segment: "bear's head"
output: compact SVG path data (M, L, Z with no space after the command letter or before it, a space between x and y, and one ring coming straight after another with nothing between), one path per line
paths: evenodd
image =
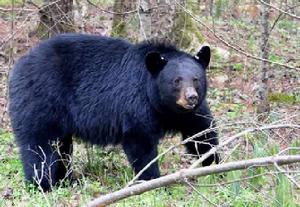
M153 86L151 90L150 99L155 108L163 107L174 112L190 112L196 110L205 98L207 89L206 70L209 63L211 54L209 46L203 46L195 56L192 56L182 52L177 52L170 54L166 54L155 51L147 53L146 58L146 65L147 69L150 73Z

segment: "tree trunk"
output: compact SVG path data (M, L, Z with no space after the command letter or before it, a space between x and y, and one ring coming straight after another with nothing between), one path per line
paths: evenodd
M39 38L44 39L48 38L55 35L59 33L64 33L73 32L75 31L74 27L73 12L73 0L44 0L44 3L43 8L39 11L40 21L40 22L35 32L35 33Z
M261 118L264 118L270 110L270 106L268 100L268 77L269 63L265 61L261 61L260 72L260 82L258 92L258 99L257 112L262 115ZM269 57L269 45L268 41L269 37L269 21L268 23L269 15L269 8L267 5L263 4L261 6L262 10L261 11L261 33L262 31L261 40L261 58L266 59L270 58ZM269 4L271 0L265 0L265 2Z
M174 1L166 0L141 0L141 4L139 12L140 20L140 40L143 40L153 38L165 39L172 42L179 47L189 50L194 49L199 49L197 48L204 40L202 35L199 31L191 17L184 11L183 7L193 12L198 14L200 8L195 6L193 3L189 3L185 0L180 0L176 1L181 5L176 4Z
M171 41L175 43L177 46L186 50L189 52L196 52L205 40L204 36L201 34L200 30L197 26L195 21L193 19L186 11L187 10L191 12L196 16L199 15L200 11L200 7L195 7L193 2L184 0L181 0L177 2L179 2L181 6L177 5L176 7L176 11L174 19L174 24L173 24L171 32L169 34Z
M140 36L139 41L143 40L160 37L158 38L168 39L170 33L174 24L174 19L176 10L175 9L175 2L168 0L141 0L141 3L139 11L140 27Z
M132 18L129 17L131 17L134 10L136 10L137 2L136 0L115 0L114 5L114 14L113 19L111 36L115 37L119 37L128 38L134 40L134 38L135 34L131 34L134 36L129 36L130 32L129 32L131 24L130 25Z

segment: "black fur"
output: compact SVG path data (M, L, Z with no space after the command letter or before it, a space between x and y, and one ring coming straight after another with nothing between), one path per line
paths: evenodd
M104 146L110 144L114 145L121 144L128 158L136 173L157 155L157 147L159 139L163 137L166 131L182 132L184 139L213 125L213 120L205 99L206 87L205 66L202 62L209 57L194 57L178 50L171 45L157 42L146 42L135 45L123 40L89 35L66 34L52 38L41 43L18 61L10 74L9 89L10 104L9 109L13 129L20 151L27 180L39 179L41 185L44 190L48 190L60 180L64 178L68 167L64 161L72 152L72 135L94 144ZM178 76L195 75L199 76L199 83L195 83L199 98L199 105L192 110L179 109L174 102L180 89L173 87L172 80ZM200 141L207 140L208 144L190 142L186 146L189 152L196 155L205 153L214 145L218 144L216 132L212 132L196 139ZM160 172L156 162L139 178L145 180L158 177ZM152 58L163 56L163 64L155 74L146 65L146 61L154 68L158 63L151 64L151 60L145 60L148 56ZM210 165L214 159L213 155L202 164ZM51 144L58 141L59 147L54 148ZM157 52L160 56L152 55L146 55ZM173 67L177 68L176 73L171 71Z

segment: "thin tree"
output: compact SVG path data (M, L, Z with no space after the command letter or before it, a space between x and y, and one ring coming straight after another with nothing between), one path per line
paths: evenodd
M140 0L139 2L140 4L138 16L140 25L140 40L150 39L154 37L159 38L168 38L169 34L171 31L174 24L175 8L175 2L171 2L168 0Z
M155 38L164 39L168 40L175 44L179 47L189 50L193 49L197 50L200 45L204 40L202 35L192 19L191 16L186 13L183 8L190 8L193 12L198 13L201 8L196 6L193 2L189 2L185 0L176 0L172 1L168 0L140 0L139 18L140 22L140 40L149 39L155 37Z
M269 92L268 83L268 76L269 64L267 61L261 61L260 70L260 80L258 92L258 99L257 112L262 115L261 118L264 118L267 113L269 112L270 108L269 102L268 99L268 90ZM261 6L261 46L260 44L261 49L261 53L260 55L262 59L266 59L267 60L269 57L269 40L268 42L269 36L269 8L267 5L263 4ZM269 4L271 0L265 0L265 2Z

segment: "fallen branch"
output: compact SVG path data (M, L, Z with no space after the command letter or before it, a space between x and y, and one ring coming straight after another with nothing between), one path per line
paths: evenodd
M5 12L20 11L30 11L28 12L36 11L36 9L26 8L8 8L0 7L0 12Z
M278 165L282 165L300 162L300 155L292 155L288 156L273 156L261 158L231 162L218 165L211 166L193 169L183 169L175 173L168 175L139 184L129 187L124 188L120 190L100 197L92 201L87 204L88 207L101 206L105 206L116 202L123 199L134 195L138 195L151 190L161 187L176 183L183 182L188 178L204 176L214 174L232 171L258 167L276 164Z
M256 131L267 130L281 128L296 128L300 129L300 125L288 124L276 124L272 125L268 125L260 127L254 128L249 128L241 132L230 137L226 138L226 141L217 146L211 148L208 152L204 154L193 164L192 164L190 168L195 168L211 155L215 154L218 150L232 142L234 140L246 134ZM219 128L217 127L213 127L215 128L209 128L194 135L184 140L177 144L170 147L166 150L157 156L152 160L138 173L136 175L128 184L127 186L129 186L133 184L139 177L146 170L161 157L179 146L191 141L195 139L196 138L215 130Z

